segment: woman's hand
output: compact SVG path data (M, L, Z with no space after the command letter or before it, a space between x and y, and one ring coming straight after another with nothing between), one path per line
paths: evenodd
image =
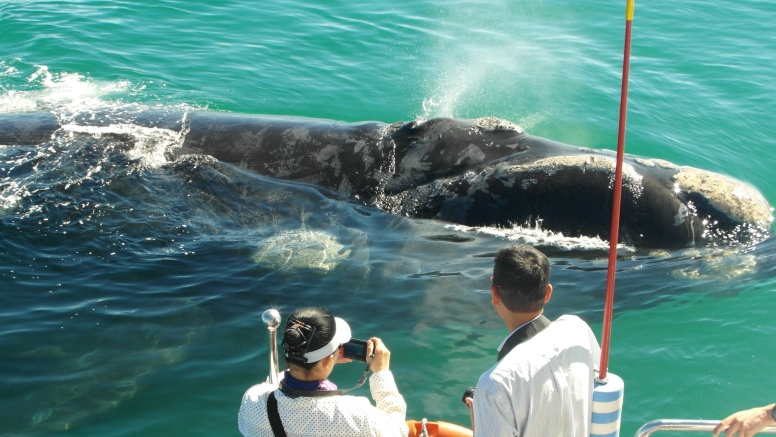
M367 346L367 356L375 355L374 356L371 366L371 371L376 372L382 370L389 370L390 352L379 338L373 337L369 339Z

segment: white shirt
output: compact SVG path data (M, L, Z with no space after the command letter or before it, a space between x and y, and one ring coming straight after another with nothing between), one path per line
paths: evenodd
M481 376L477 385L474 398L474 424L476 437L496 436L545 437L589 437L594 371L598 366L600 358L600 348L593 333L587 324L576 316L564 315L553 322L544 330L513 349L499 362Z
M408 437L408 427L405 421L406 403L399 393L391 372L386 369L372 374L369 380L371 394L376 403L376 407L372 405L366 397L344 395L318 398L308 397L291 398L279 391L275 391L281 421L288 437L300 436L319 437L329 436ZM245 437L274 437L268 420L266 404L268 393L277 387L265 383L253 386L244 394L238 416L238 428Z

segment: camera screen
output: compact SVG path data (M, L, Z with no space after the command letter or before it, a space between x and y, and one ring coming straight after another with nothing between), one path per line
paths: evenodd
M348 342L343 345L343 357L359 361L366 362L367 341L353 338Z

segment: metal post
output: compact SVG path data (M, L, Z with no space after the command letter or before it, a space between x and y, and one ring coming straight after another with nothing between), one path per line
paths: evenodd
M262 320L266 323L269 334L269 374L267 380L267 382L273 385L279 385L278 373L279 373L277 341L277 335L276 331L278 326L280 325L281 319L279 312L273 309L268 309L262 315Z

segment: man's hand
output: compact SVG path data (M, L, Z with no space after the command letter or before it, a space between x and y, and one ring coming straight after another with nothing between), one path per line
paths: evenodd
M739 437L751 437L767 426L776 425L776 421L771 415L776 404L772 404L767 406L755 408L738 412L731 415L719 423L715 428L713 432L714 437L717 437L724 430L726 437L733 437L737 432Z
M466 405L469 409L472 432L474 432L475 427L474 420L473 406L474 400L472 397L469 397L465 398L465 403Z

